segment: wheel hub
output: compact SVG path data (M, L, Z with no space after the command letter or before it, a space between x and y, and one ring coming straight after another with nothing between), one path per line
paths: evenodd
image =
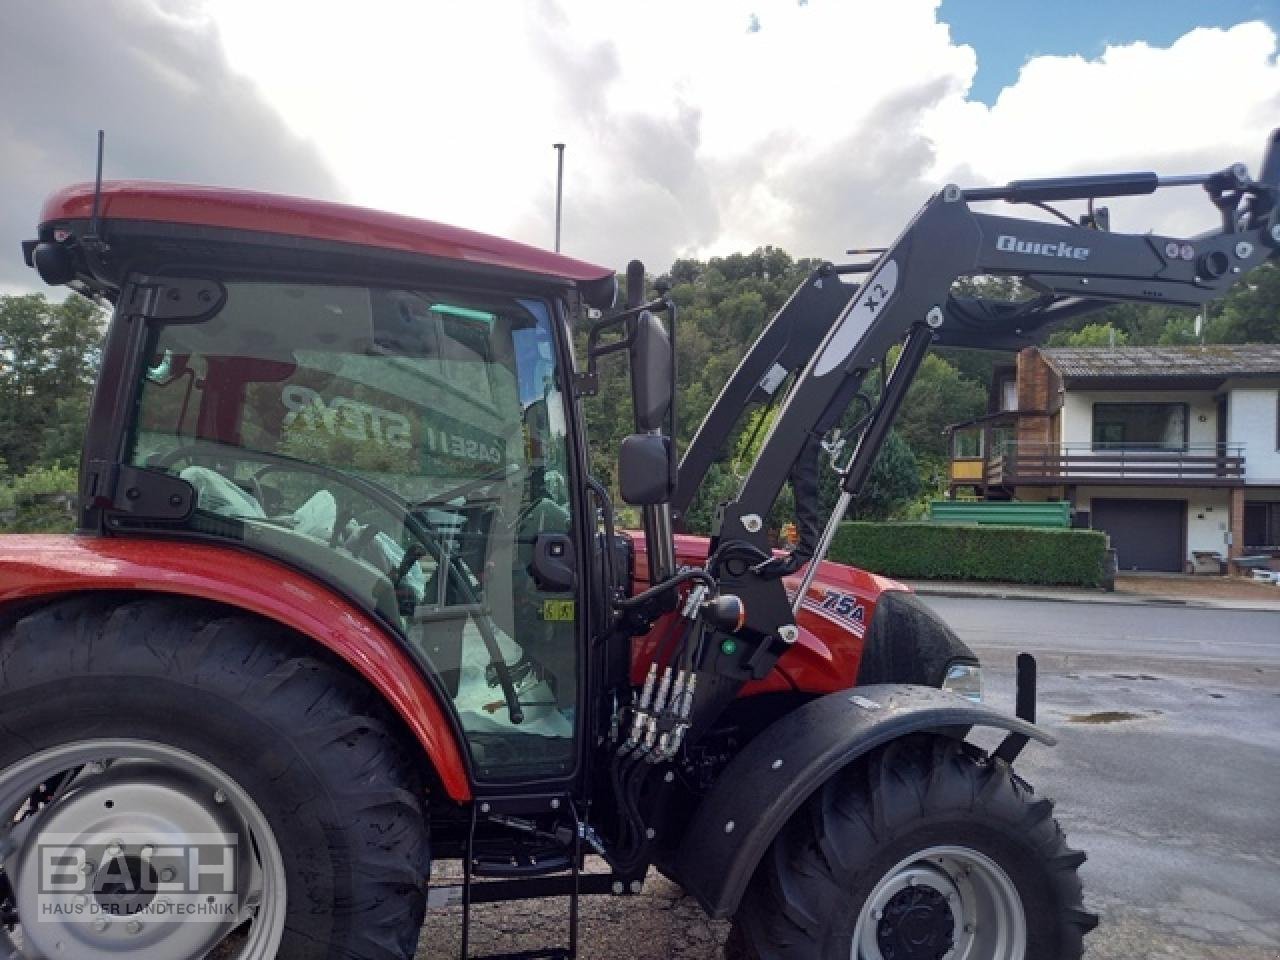
M851 954L852 960L1013 960L1022 960L1026 952L1026 919L1018 892L1003 869L983 853L961 846L936 846L919 851L888 870L866 898L855 923Z
M887 903L877 928L877 942L884 960L941 960L952 949L955 920L946 897L932 886L911 886L898 891Z
M274 838L240 788L194 758L158 744L132 744L132 757L99 760L78 745L55 749L47 762L30 761L29 773L13 768L0 777L0 825L19 811L15 824L0 835L4 871L0 876L0 902L7 889L12 897L22 945L13 957L66 957L78 960L114 960L124 955L141 960L184 960L208 956L229 939L245 942L242 960L275 954L281 901L269 895L281 882L278 861L264 874L261 852L276 853ZM33 789L33 784L62 784L46 796ZM38 798L38 805L22 815L23 796ZM268 926L257 933L264 904ZM13 945L0 928L0 946Z

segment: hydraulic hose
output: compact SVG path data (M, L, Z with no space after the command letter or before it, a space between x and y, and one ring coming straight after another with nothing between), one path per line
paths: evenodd
M690 569L682 572L632 597L617 601L616 606L624 610L636 608L685 583L696 581L702 583L713 590L717 587L716 581L704 569Z

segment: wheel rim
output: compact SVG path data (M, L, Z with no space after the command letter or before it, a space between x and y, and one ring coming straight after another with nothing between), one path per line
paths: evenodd
M0 875L13 894L16 927L0 926L0 956L18 958L66 957L78 960L114 960L124 954L139 960L272 960L278 953L285 922L286 884L282 854L266 818L245 790L221 770L188 752L160 743L137 740L90 740L50 748L0 772Z
M1008 875L994 860L973 849L957 846L934 846L904 859L887 872L865 900L854 929L852 960L1023 960L1026 949L1026 918L1020 896Z

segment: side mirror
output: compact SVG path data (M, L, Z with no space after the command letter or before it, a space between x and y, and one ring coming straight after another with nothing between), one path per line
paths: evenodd
M634 506L655 506L669 502L674 492L676 464L672 439L660 434L633 434L623 439L619 454L619 489L623 501Z
M671 354L671 341L664 324L650 312L644 310L635 320L630 354L633 401L636 429L642 432L663 430L673 404L675 387Z

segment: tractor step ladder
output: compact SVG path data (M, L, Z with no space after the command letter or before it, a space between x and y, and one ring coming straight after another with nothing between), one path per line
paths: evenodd
M463 863L463 882L461 886L462 926L460 960L578 960L579 911L582 876L582 826L575 811L573 840L568 861L568 876L563 875L499 881L483 884L478 888L473 885L477 864L474 848L475 834L478 821L478 805L473 803ZM569 922L568 945L472 957L470 953L470 934L471 908L474 903L499 902L536 897L554 896L558 894L569 896Z

